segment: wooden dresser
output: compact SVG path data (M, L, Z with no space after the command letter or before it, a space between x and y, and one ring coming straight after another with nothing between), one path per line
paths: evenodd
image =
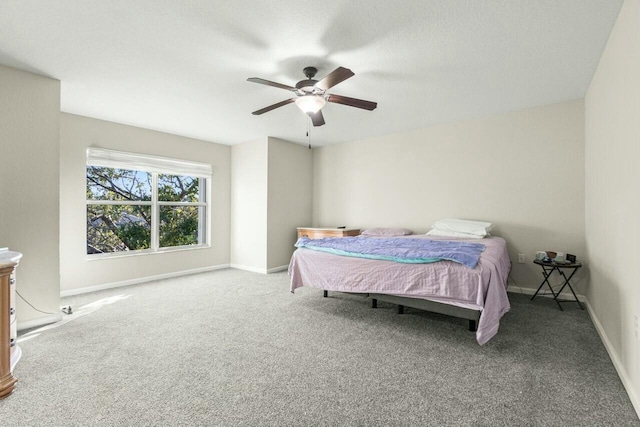
M22 254L5 250L0 251L0 400L13 392L17 381L13 376L12 372L20 357L21 351L16 343L17 339L15 304L15 282L14 273Z
M297 227L298 234L298 238L303 237L307 237L313 239L323 238L330 237L339 237L356 236L360 234L360 229L352 228L348 228L322 227L318 228L306 227Z

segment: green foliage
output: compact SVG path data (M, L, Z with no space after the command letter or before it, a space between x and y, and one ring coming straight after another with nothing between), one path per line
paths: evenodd
M198 208L191 206L162 206L160 210L160 247L165 247L185 245L193 245L198 243Z
M144 219L150 217L150 206L124 205L92 205L87 205L87 247L88 253L105 253L146 249L150 248L151 234L150 224Z

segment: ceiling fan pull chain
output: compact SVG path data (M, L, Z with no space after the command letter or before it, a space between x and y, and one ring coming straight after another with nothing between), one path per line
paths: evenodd
M311 126L310 125L311 121L311 117L307 116L307 132L308 148L311 149L310 138L310 130Z

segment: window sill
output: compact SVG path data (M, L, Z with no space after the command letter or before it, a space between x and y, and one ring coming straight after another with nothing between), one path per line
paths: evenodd
M199 250L206 249L210 249L212 245L205 245L183 246L159 249L158 251L146 250L129 251L121 252L98 254L87 255L85 259L87 261L110 260L110 259L134 257L152 255Z

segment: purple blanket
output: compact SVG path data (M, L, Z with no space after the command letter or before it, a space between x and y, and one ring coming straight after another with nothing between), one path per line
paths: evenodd
M297 241L295 246L346 256L391 261L405 263L430 263L445 260L454 261L473 269L477 264L481 254L485 248L484 244L461 241L453 241L433 240L421 238L378 238L346 237L315 239L303 237Z

